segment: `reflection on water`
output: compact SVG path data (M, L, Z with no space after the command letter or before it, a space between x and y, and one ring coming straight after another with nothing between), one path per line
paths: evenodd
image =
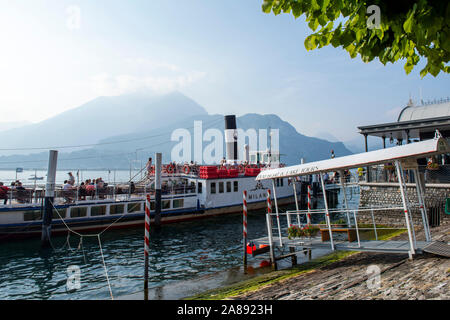
M10 243L0 244L0 299L109 299L109 293L101 258L97 238L84 238L81 247L79 237L73 235L70 239L70 246L65 245L66 237L53 238L54 251L46 254L40 251L39 239ZM240 214L163 226L160 231L151 230L150 259L150 287L156 287L175 281L190 279L228 269L240 265L242 261L242 217ZM143 251L143 228L120 231L111 231L102 235L102 248L114 296L124 295L141 290L143 285L144 258ZM262 212L249 213L249 234L255 237L265 236L265 220ZM81 288L72 292L66 292L67 268L73 264L81 268Z
M152 289L150 298L175 299L208 288L218 283L228 283L241 279L242 270L238 269L242 262L242 215L237 214L211 218L204 220L165 225L159 231L151 230L150 239L150 280L149 285ZM84 238L81 246L79 237L72 235L67 245L65 237L53 237L53 245L56 249L51 252L40 252L40 239L0 244L0 299L110 299L97 238ZM144 228L119 231L109 231L102 235L102 248L114 297L126 296L134 292L141 292L143 287L144 261L143 247ZM266 229L264 211L248 213L248 233L250 239L266 236ZM79 266L81 273L81 289L67 292L67 268L73 265ZM262 259L268 258L263 256L260 260L249 259L257 267ZM188 281L201 277L201 281ZM283 226L286 221L282 219Z

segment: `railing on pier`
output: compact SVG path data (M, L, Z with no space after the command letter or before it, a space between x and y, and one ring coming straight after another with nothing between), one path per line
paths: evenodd
M325 209L303 210L290 210L283 213L270 213L268 222L270 223L273 230L278 230L273 232L274 235L272 240L273 244L282 247L288 243L289 246L298 244L309 245L320 243L330 243L332 250L337 243L354 242L350 239L341 240L343 239L336 236L335 231L348 231L355 235L356 248L361 248L361 243L365 240L369 240L367 235L370 235L370 240L378 241L386 230L407 230L407 223L404 217L404 206L391 206L389 207L367 207L355 209L349 209L341 208L328 210L330 220L327 219L327 212ZM301 228L308 226L308 215L311 222L310 226L320 229L320 233L314 237L289 238L289 229L295 226ZM396 223L390 222L388 227L377 222L376 215L381 212L384 214L387 212L398 213L403 219ZM371 223L361 223L358 216L363 213L367 216L371 216ZM422 209L419 204L410 204L409 211ZM414 232L415 232L412 218L407 221L411 224L412 228L414 243L416 243ZM324 236L319 236L324 233Z
M398 182L397 172L394 165L380 165L378 166L373 166L369 167L369 171L367 173L367 168L362 168L358 177L358 181L381 182ZM435 164L433 165L418 165L419 172L424 174L424 179L425 183L435 183L437 184L450 183L450 165L439 165ZM405 170L405 174L404 172L406 182L411 183L415 183L414 174L409 170Z

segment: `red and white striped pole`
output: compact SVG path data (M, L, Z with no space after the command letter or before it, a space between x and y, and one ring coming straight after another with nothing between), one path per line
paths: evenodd
M149 267L149 245L150 223L150 202L151 204L150 196L148 193L146 197L145 208L145 235L144 250L145 262L144 283L144 294L146 298L147 301L148 298L148 279L149 275L148 271Z
M308 224L311 224L311 187L309 184L307 187L308 206L307 221Z
M247 266L247 192L245 189L243 192L243 239L244 257L243 255L244 268L248 267Z
M276 269L275 255L274 250L273 244L272 225L272 216L271 218L272 211L271 192L269 188L267 191L267 211L266 220L268 232L268 237L270 248L270 256L271 264L273 269Z

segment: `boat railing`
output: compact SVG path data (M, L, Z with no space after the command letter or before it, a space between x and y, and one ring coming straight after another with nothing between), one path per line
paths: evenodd
M91 188L75 187L69 188L65 190L61 187L57 187L54 194L54 203L59 205L64 204L78 203L86 201L124 201L132 199L144 199L147 194L153 195L155 193L154 189L150 188L145 185L121 184L115 185L108 185L102 188L98 188L94 186ZM0 199L0 207L8 206L10 207L19 206L42 205L45 197L45 187L37 187L35 188L10 189L7 194L6 204L4 204L4 199ZM196 193L196 187L191 185L162 185L161 192L163 196L170 195L187 195Z

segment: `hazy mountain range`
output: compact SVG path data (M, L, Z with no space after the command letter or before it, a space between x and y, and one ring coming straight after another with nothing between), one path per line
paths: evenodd
M54 148L60 151L58 168L83 169L128 169L131 162L133 167L137 167L156 152L162 152L164 161L170 161L171 150L179 141L171 141L171 136L174 130L182 128L187 129L193 137L194 121L202 121L203 133L210 127L224 131L224 115L211 115L201 106L191 99L178 92L161 95L143 92L113 97L99 97L81 106L62 113L36 124L30 124L2 132L2 143L0 149L0 168L47 168L48 150L42 149L18 150L24 148ZM247 130L251 128L258 129L279 129L280 152L282 153L282 161L290 165L299 163L301 158L311 161L329 158L332 149L337 156L349 155L351 151L340 142L333 142L303 135L287 122L274 115L247 114L237 118L237 127ZM211 143L204 142L203 147ZM65 146L71 146L71 148L61 148Z

